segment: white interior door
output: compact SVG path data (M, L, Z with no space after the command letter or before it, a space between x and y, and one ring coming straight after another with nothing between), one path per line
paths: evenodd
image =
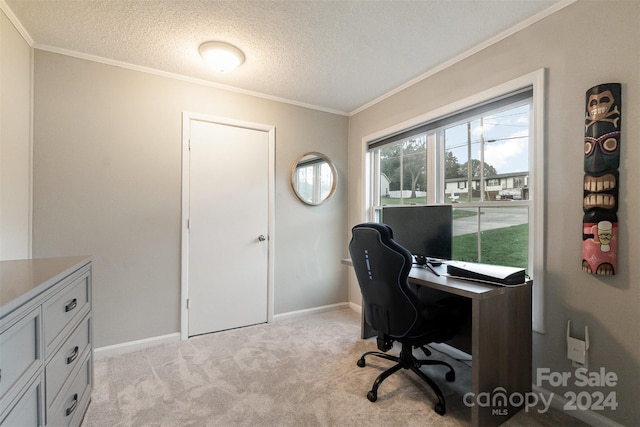
M269 196L269 132L243 127L198 120L190 120L189 176L188 311L188 336L267 322L268 317L268 262Z

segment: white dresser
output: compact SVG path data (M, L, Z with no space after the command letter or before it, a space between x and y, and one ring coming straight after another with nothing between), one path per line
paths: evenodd
M90 256L76 257L48 258L0 262L0 426L79 426L89 405L93 382L91 304L91 283L92 265Z

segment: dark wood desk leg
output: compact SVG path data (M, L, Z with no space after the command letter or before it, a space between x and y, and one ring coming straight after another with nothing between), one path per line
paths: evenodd
M493 426L500 425L520 410L523 406L513 406L508 402L520 402L519 396L526 400L526 393L531 392L532 374L531 285L520 287L505 287L499 294L486 298L473 300L472 353L472 391L473 395L472 426ZM483 400L475 400L482 394Z

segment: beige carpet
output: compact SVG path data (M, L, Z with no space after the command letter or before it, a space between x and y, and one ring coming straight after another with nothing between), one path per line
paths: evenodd
M445 367L422 368L441 386L447 401L447 413L443 418L432 411L436 400L431 390L408 371L396 373L380 386L377 403L368 402L366 395L376 376L392 362L371 358L365 368L356 367L356 361L364 351L375 350L375 341L359 339L359 315L348 308L321 314L194 337L186 341L162 345L119 356L102 358L95 361L95 385L90 406L82 426L417 426L467 426L470 422L470 409L464 405L462 397L470 388L470 366L434 352L434 356L447 359L456 369L457 379L453 384L444 380ZM535 409L526 414L523 410L504 425L509 426L581 426L586 425L557 411L539 415Z

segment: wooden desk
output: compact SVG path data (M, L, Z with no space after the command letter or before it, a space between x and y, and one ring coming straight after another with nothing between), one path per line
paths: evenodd
M532 311L531 307L532 281L516 286L504 287L450 277L446 275L446 266L434 268L441 276L436 276L426 268L415 267L410 271L409 282L472 299L472 334L471 338L472 360L472 395L466 397L465 402L473 405L472 410L472 426L491 426L500 425L524 407L478 405L474 399L482 393L491 399L497 394L506 395L507 400L517 393L524 397L532 388ZM342 260L343 264L351 265L351 260ZM369 335L363 328L363 338Z

